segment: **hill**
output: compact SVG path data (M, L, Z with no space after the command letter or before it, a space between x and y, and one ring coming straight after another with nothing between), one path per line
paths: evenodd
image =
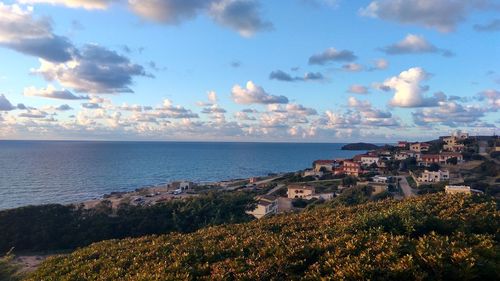
M379 148L379 146L373 144L367 143L352 143L350 144L349 144L342 146L342 150L375 150Z
M103 241L78 250L69 255L50 258L27 280L235 280L317 280L324 276L326 280L359 280L363 279L380 280L493 280L500 275L500 215L495 202L485 196L447 196L443 194L433 194L401 201L383 201L348 207L337 204L323 205L301 213L281 215L247 223L208 227L189 234L172 234L131 239Z

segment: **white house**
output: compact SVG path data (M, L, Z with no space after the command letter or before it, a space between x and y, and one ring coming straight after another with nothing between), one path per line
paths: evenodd
M425 170L424 172L419 175L415 177L414 175L414 178L418 185L426 183L435 183L443 181L446 181L450 179L449 173L450 172L446 170L432 171Z
M375 163L376 164L378 164L379 160L379 158L378 156L364 155L363 155L360 160L362 165L369 166Z
M461 186L455 185L449 185L445 186L445 193L450 194L464 193L469 194L471 193L471 189L470 186L462 185Z
M267 195L263 195L256 198L257 200L257 204L254 210L248 211L245 213L252 215L258 219L271 214L276 214L278 211L278 201L276 197Z

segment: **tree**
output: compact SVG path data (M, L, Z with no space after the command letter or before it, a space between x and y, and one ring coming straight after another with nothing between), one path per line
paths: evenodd
M440 167L440 165L436 163L431 163L428 169L429 171L433 171L434 172L439 171Z
M457 165L458 161L457 157L453 157L446 160L447 165L448 164L455 165Z

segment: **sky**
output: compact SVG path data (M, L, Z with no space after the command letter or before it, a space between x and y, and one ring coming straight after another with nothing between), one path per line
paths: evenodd
M500 0L272 0L28 0L0 1L0 139L115 140L325 142L423 140L461 130L476 135L498 134L500 119Z

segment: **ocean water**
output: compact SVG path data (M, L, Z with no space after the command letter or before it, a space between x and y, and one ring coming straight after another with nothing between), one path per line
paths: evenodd
M344 151L340 149L343 144L250 143L168 142L86 142L64 141L0 141L0 209L12 208L27 205L54 203L71 203L96 198L113 191L130 191L140 187L159 184L177 180L188 180L202 182L267 175L268 173L296 171L310 166L315 159L328 159L340 157L350 157L360 152Z

